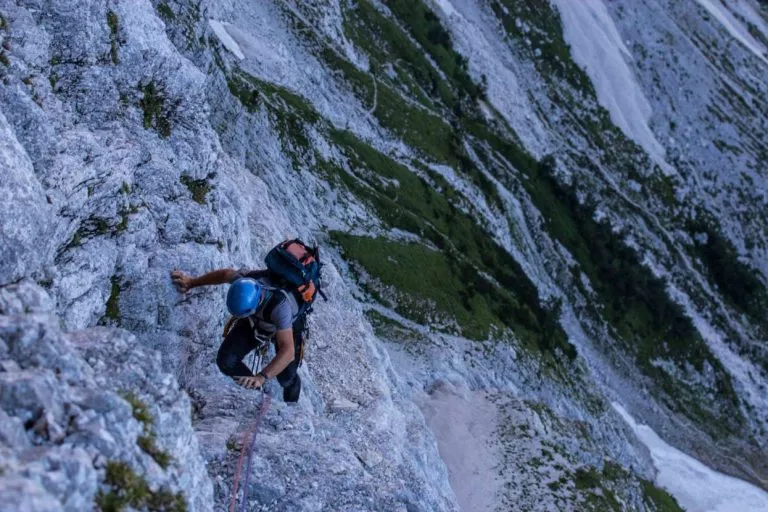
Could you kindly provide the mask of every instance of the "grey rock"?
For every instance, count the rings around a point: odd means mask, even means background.
[[[15,475],[11,476],[4,476],[0,482],[3,498],[0,502],[0,512],[6,512],[32,511],[39,512],[60,512],[62,509],[62,504],[39,483],[20,476]]]
[[[20,451],[29,446],[29,442],[26,436],[22,420],[16,417],[9,416],[4,409],[0,408],[0,443]]]
[[[0,286],[11,283],[39,271],[51,260],[53,248],[47,243],[53,221],[53,209],[47,202],[43,188],[35,175],[32,162],[24,148],[17,138],[5,115],[0,110],[0,168],[3,178],[0,188],[0,246],[4,247],[0,261]]]

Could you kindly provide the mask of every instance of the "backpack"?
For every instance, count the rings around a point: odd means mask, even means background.
[[[322,264],[319,257],[319,249],[316,245],[311,248],[298,239],[293,239],[282,242],[269,251],[265,259],[266,266],[271,280],[277,286],[291,293],[295,296],[299,309],[296,319],[310,312],[317,294],[328,300],[321,288],[321,270]]]

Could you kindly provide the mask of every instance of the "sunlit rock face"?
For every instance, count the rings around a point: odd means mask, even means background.
[[[84,510],[88,509],[229,510],[231,502],[255,510],[678,510],[662,486],[681,493],[656,455],[678,449],[723,472],[765,488],[768,355],[765,351],[768,265],[768,138],[768,17],[765,6],[751,0],[694,2],[446,0],[334,1],[5,1],[0,3],[0,470],[1,510]],[[312,314],[299,404],[285,405],[276,382],[247,467],[249,437],[262,406],[261,394],[236,387],[214,364],[226,315],[222,286],[177,293],[168,277],[174,268],[197,274],[221,267],[260,267],[269,247],[296,236],[321,244],[327,302],[319,301]],[[653,428],[667,443],[662,451],[650,449],[640,423]]]

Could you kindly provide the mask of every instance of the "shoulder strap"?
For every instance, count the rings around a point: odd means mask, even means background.
[[[271,321],[272,314],[275,308],[277,307],[285,301],[287,297],[287,292],[279,288],[266,288],[271,295],[268,299],[261,316],[267,321]]]

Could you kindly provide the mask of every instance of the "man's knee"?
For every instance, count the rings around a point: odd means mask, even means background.
[[[283,386],[283,398],[285,402],[296,402],[299,400],[301,389],[301,381],[300,377],[297,373],[292,382],[287,386]]]
[[[220,349],[217,355],[216,362],[218,367],[223,374],[227,375],[231,375],[239,361],[235,354],[225,351]]]
[[[281,387],[285,388],[289,386],[298,378],[297,371],[298,366],[294,360],[279,374],[278,373],[277,379]]]
[[[301,389],[301,380],[298,374],[298,361],[293,361],[286,369],[277,376],[277,379],[280,385],[283,389],[283,397],[285,402],[294,402],[298,401]]]

